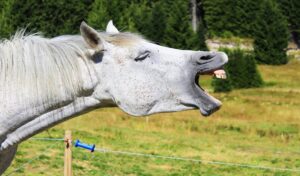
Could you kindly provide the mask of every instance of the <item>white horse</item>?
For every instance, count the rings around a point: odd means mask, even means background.
[[[164,47],[152,43],[135,34],[129,33],[120,33],[110,20],[105,32],[98,32],[83,22],[80,27],[81,36],[63,36],[51,39],[43,38],[37,35],[26,36],[21,32],[17,33],[13,39],[0,42],[0,158],[0,175],[9,166],[16,152],[17,144],[39,132],[77,115],[99,107],[117,106],[131,115],[140,116],[162,112],[179,111],[198,108],[203,115],[207,116],[220,108],[221,102],[209,95],[196,83],[200,74],[211,73],[215,72],[217,77],[225,78],[225,73],[221,69],[228,59],[225,53],[219,52],[212,52],[181,50]]]

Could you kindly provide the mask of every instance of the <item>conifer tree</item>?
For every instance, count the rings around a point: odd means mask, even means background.
[[[203,23],[203,21],[200,21],[198,26],[197,35],[196,34],[198,43],[198,49],[203,51],[207,51],[208,49],[208,48],[205,41],[206,41],[206,29]]]
[[[112,19],[113,20],[114,20],[114,23],[116,23],[116,19],[113,19],[110,16],[108,10],[108,1],[99,0],[95,0],[93,4],[92,3],[92,8],[90,12],[88,14],[87,22],[92,26],[98,29],[104,30],[106,26],[108,21]]]
[[[10,0],[12,1],[0,1],[0,38],[7,38],[11,35],[12,35],[14,31],[13,28],[11,12],[11,9],[14,2],[14,0]]]
[[[124,22],[125,27],[131,32],[137,32],[142,34],[147,37],[149,37],[149,35],[152,23],[151,25],[151,4],[148,4],[147,1],[142,1],[137,3],[132,3],[123,15],[122,17]]]
[[[205,13],[204,17],[208,29],[209,35],[225,37],[229,37],[233,35],[243,37],[251,37],[253,32],[253,25],[255,21],[255,17],[260,5],[261,1],[245,0],[203,0],[203,5]]]
[[[283,14],[287,17],[289,26],[290,33],[292,34],[292,37],[298,48],[300,48],[300,1],[298,0],[277,0],[277,3],[278,1],[280,6],[279,6],[282,11]]]
[[[285,49],[287,48],[288,40],[288,30],[287,23],[285,18],[279,9],[276,2],[272,0],[263,0],[261,6],[260,11],[259,9],[254,29],[254,51],[256,60],[264,64],[270,64],[274,65],[285,64],[288,62],[287,57]]]
[[[151,40],[160,44],[176,48],[187,49],[199,49],[206,50],[205,39],[205,30],[203,24],[200,25],[198,33],[194,33],[190,22],[191,18],[189,11],[189,3],[184,0],[170,1],[172,0],[158,1],[160,0],[153,1],[147,0],[123,1],[113,0],[109,1],[99,0],[95,0],[91,11],[88,16],[88,22],[97,29],[105,29],[106,24],[109,19],[113,19],[114,23],[123,31],[137,32],[140,33],[150,40]]]
[[[257,69],[255,61],[252,55],[247,54],[242,51],[243,50],[237,49],[231,50],[227,49],[223,49],[224,52],[228,54],[229,60],[229,61],[225,66],[225,70],[227,75],[227,79],[226,80],[218,79],[214,78],[212,84],[213,87],[215,92],[227,92],[231,90],[231,89],[248,88],[260,87],[263,85],[263,81],[258,70]]]
[[[214,92],[230,92],[233,88],[231,84],[230,74],[229,76],[227,66],[225,66],[224,70],[226,71],[227,75],[227,79],[219,79],[215,77],[213,77],[212,82],[211,84],[214,90]]]
[[[47,36],[51,37],[64,34],[75,34],[79,33],[79,27],[81,22],[86,19],[87,14],[89,10],[91,2],[90,0],[80,1],[82,0],[67,0],[55,1],[33,0],[29,0],[25,1],[15,1],[13,4],[11,13],[13,14],[13,25],[14,29],[27,27],[27,31],[34,32],[41,32]]]
[[[206,51],[208,50],[205,40],[206,42],[206,30],[201,20],[198,25],[196,33],[193,31],[191,32],[193,32],[188,40],[189,44],[191,47],[191,49],[196,50]]]
[[[194,45],[194,42],[191,42],[191,38],[193,38],[195,34],[192,30],[192,27],[190,22],[191,20],[189,12],[188,2],[184,0],[173,1],[169,6],[169,9],[167,13],[168,14],[166,30],[165,32],[166,34],[163,40],[163,43],[171,47],[181,49],[194,49],[198,47]]]
[[[161,43],[162,42],[165,35],[166,22],[166,15],[164,9],[163,3],[161,2],[156,2],[153,7],[152,9],[151,22],[150,29],[148,33],[149,38],[155,42]]]
[[[92,10],[89,12],[88,17],[88,22],[89,24],[97,29],[105,30],[107,24],[109,20],[113,20],[113,22],[116,26],[120,28],[121,31],[136,31],[135,27],[134,18],[133,20],[134,13],[137,8],[136,8],[140,3],[141,2],[126,0],[109,0],[111,1],[103,0],[95,0],[93,4],[92,5]]]

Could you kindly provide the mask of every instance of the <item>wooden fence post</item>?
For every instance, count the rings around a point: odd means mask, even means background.
[[[65,133],[65,145],[66,143],[65,147],[64,160],[64,176],[72,176],[72,149],[71,151],[72,145],[72,137],[71,132],[70,130],[66,130]]]

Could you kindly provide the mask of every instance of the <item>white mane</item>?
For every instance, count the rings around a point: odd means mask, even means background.
[[[24,35],[24,30],[18,32],[9,40],[3,40],[0,44],[0,94],[1,104],[0,109],[3,115],[7,109],[4,104],[13,104],[18,105],[23,104],[35,106],[36,105],[59,102],[63,99],[69,100],[76,96],[80,91],[83,80],[80,71],[80,60],[75,58],[83,56],[88,46],[86,45],[81,36],[61,36],[51,39],[44,38],[37,34],[28,35]],[[106,41],[119,46],[128,46],[144,39],[139,35],[128,33],[108,34],[104,32],[99,32],[99,35],[105,39]],[[82,60],[84,64],[87,61]],[[59,97],[59,101],[55,99]]]
[[[69,37],[58,39],[59,38],[50,39],[44,38],[38,35],[24,35],[24,30],[16,33],[14,37],[10,40],[5,40],[0,43],[0,92],[1,106],[5,106],[6,102],[13,102],[13,104],[26,103],[33,104],[42,104],[55,101],[56,97],[60,97],[63,96],[68,99],[76,95],[80,90],[80,86],[82,81],[79,68],[79,61],[78,57],[84,53],[85,45],[83,41],[79,36]],[[0,107],[1,110],[4,107]],[[38,99],[33,99],[34,97]]]

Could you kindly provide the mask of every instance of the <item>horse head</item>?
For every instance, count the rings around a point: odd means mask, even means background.
[[[93,62],[93,66],[99,82],[95,88],[94,97],[101,102],[105,102],[116,105],[127,113],[135,116],[139,116],[162,112],[181,111],[195,108],[200,109],[201,115],[208,116],[220,108],[221,102],[204,91],[198,83],[198,77],[203,74],[211,73],[215,73],[217,77],[226,78],[225,72],[221,69],[228,60],[227,55],[222,52],[196,51],[175,49],[162,46],[150,42],[136,34],[119,32],[110,20],[107,26],[105,33],[97,31],[83,22],[80,27],[81,34],[90,48],[88,52],[89,57]]]

